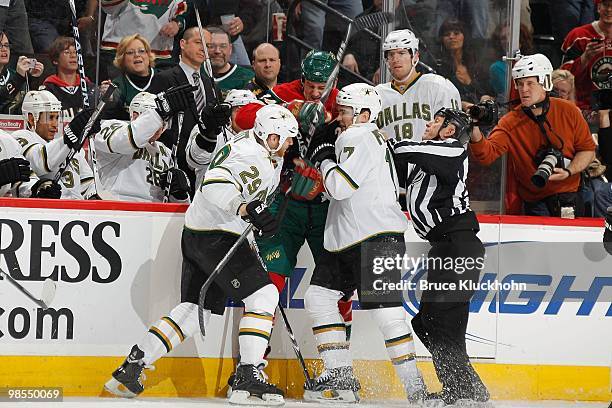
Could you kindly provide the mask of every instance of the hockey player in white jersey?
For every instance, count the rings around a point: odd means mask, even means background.
[[[100,131],[95,135],[95,139],[100,178],[103,190],[117,200],[148,202],[163,202],[168,170],[172,172],[172,180],[170,188],[170,202],[188,203],[190,187],[188,179],[183,171],[177,168],[170,168],[172,150],[157,140],[165,129],[164,121],[157,111],[156,95],[146,92],[141,92],[132,99],[129,107],[130,121],[110,120],[102,121]]]
[[[235,119],[238,110],[243,106],[253,103],[262,104],[250,90],[231,89],[228,93],[219,108],[212,106],[208,106],[203,109],[202,119],[209,119],[201,126],[194,126],[187,144],[186,150],[187,150],[186,158],[188,165],[196,172],[196,186],[200,185],[206,171],[212,159],[221,148],[225,144],[233,139],[242,130],[237,125]],[[220,128],[216,126],[215,110],[220,109],[223,104],[225,109],[229,109],[229,125],[224,125]],[[222,112],[219,116],[220,121],[224,121],[226,113]]]
[[[198,306],[199,291],[209,275],[251,222],[260,235],[268,236],[276,231],[278,225],[265,203],[279,183],[282,158],[298,132],[298,124],[291,112],[277,105],[270,105],[258,110],[254,128],[241,133],[219,151],[213,161],[186,214],[181,244],[183,260],[181,290],[181,303],[151,326],[145,338],[133,347],[125,362],[115,371],[105,387],[118,396],[132,397],[141,393],[143,389],[140,377],[144,369],[186,339],[199,333]],[[279,299],[278,291],[271,282],[265,269],[248,242],[242,242],[235,254],[213,282],[206,297],[207,321],[211,314],[223,314],[228,296],[245,304],[245,310],[239,326],[239,343],[240,359],[229,402],[241,405],[284,405],[283,391],[263,379],[257,367],[262,360],[271,333],[273,316]]]
[[[41,198],[59,198],[61,194],[61,190],[58,184],[55,184],[50,181],[41,181],[31,169],[28,161],[23,157],[19,143],[9,133],[0,130],[0,197]]]
[[[340,402],[353,402],[358,400],[359,381],[354,377],[351,358],[343,320],[338,311],[337,302],[345,294],[357,289],[362,309],[369,310],[383,335],[388,354],[405,388],[410,401],[421,401],[425,391],[422,378],[416,366],[415,349],[400,292],[379,293],[372,289],[375,276],[371,267],[374,257],[380,256],[380,248],[385,247],[385,256],[403,255],[405,248],[403,233],[409,226],[398,202],[397,179],[385,136],[377,127],[375,120],[381,108],[380,97],[372,86],[359,83],[344,87],[338,94],[337,99],[340,123],[345,130],[338,136],[335,146],[330,142],[315,139],[311,159],[323,175],[325,190],[331,199],[324,232],[324,246],[327,251],[316,265],[304,302],[311,319],[317,347],[325,366],[324,372],[318,377],[313,391],[305,390],[305,400]],[[399,283],[401,271],[393,270],[389,276]]]
[[[386,132],[392,142],[408,139],[419,141],[424,133],[426,124],[433,120],[433,114],[443,107],[460,109],[461,105],[460,94],[454,85],[448,80],[439,75],[418,73],[416,69],[419,59],[419,41],[412,31],[405,29],[389,32],[383,43],[383,50],[387,65],[392,77],[390,82],[377,85],[376,88],[382,100],[382,109],[377,120],[378,127]]]
[[[92,114],[93,110],[84,110],[78,113],[62,132],[61,128],[62,124],[61,103],[51,92],[44,91],[31,91],[26,94],[22,106],[22,110],[26,125],[26,129],[15,131],[12,135],[21,145],[23,155],[30,163],[31,167],[40,179],[53,180],[60,167],[67,157],[71,149],[79,150],[67,166],[60,179],[61,193],[61,199],[88,199],[97,197],[92,170],[85,158],[84,153],[80,149],[79,139],[84,130],[86,124]],[[64,135],[56,138],[56,134]]]

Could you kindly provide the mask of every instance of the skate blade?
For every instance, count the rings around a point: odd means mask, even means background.
[[[304,394],[303,399],[308,402],[337,403],[356,403],[360,400],[358,392],[354,392],[351,390],[326,390],[322,391],[304,390]]]
[[[460,408],[495,408],[495,406],[492,401],[488,401],[484,402],[480,401],[476,401],[467,399],[459,399],[454,405],[455,407]]]
[[[261,399],[256,396],[252,396],[248,391],[240,390],[233,390],[228,400],[230,404],[237,405],[265,406],[281,406],[285,403],[284,399],[282,395],[274,394],[263,394]]]
[[[107,381],[104,387],[107,391],[116,396],[124,398],[133,398],[138,395],[128,389],[121,383],[113,377],[108,381]]]

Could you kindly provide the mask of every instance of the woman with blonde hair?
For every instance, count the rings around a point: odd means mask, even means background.
[[[576,102],[575,87],[574,75],[570,71],[561,69],[557,69],[552,72],[552,76],[553,90],[557,94],[559,98],[563,99],[568,100],[574,103]]]
[[[115,94],[113,106],[106,110],[105,118],[112,118],[122,120],[129,120],[129,106],[133,98],[139,93],[148,90],[156,73],[154,68],[155,64],[155,56],[148,41],[141,34],[134,34],[122,38],[116,50],[116,54],[113,65],[121,71],[121,75],[117,77],[112,81],[118,88]],[[105,81],[103,85],[109,82]]]

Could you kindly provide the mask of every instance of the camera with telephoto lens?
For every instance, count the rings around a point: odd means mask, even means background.
[[[467,112],[470,117],[480,126],[490,126],[494,125],[498,122],[499,112],[497,104],[492,100],[486,100],[486,101],[473,105],[469,107]]]
[[[565,161],[562,152],[552,147],[548,147],[540,150],[536,153],[535,159],[536,163],[539,163],[536,171],[531,178],[531,182],[538,188],[544,188],[555,167],[561,168],[565,168]]]

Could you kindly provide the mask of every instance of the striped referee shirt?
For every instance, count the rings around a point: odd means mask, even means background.
[[[433,236],[445,229],[453,221],[447,222],[451,217],[470,212],[469,198],[466,186],[466,182],[468,171],[468,153],[462,144],[456,139],[450,138],[443,141],[439,140],[416,141],[400,141],[393,146],[394,158],[398,168],[398,176],[407,175],[405,184],[407,206],[415,230],[421,238],[431,240]]]

